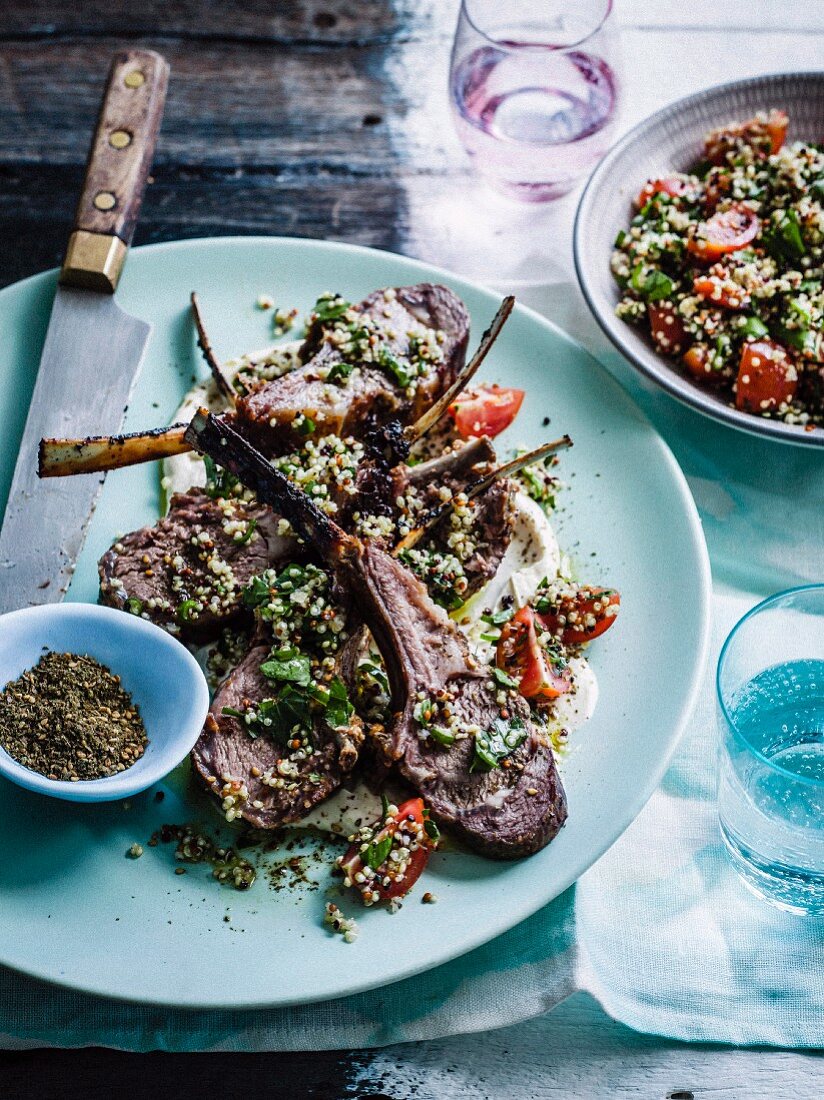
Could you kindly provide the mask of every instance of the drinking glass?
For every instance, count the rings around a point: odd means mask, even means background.
[[[478,172],[499,190],[524,201],[541,202],[557,198],[570,190],[578,178],[597,162],[610,145],[618,102],[617,59],[617,26],[609,0],[462,0],[451,60],[450,100],[458,135]]]
[[[752,609],[733,629],[720,654],[717,677],[720,736],[719,817],[722,836],[736,870],[752,890],[781,908],[798,913],[824,912],[824,585],[810,585],[774,595]]]

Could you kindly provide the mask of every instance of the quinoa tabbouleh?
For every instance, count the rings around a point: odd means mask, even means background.
[[[772,110],[745,122],[729,124],[706,135],[703,161],[689,174],[676,174],[648,181],[636,198],[636,213],[627,229],[618,233],[610,269],[624,294],[615,311],[622,319],[648,328],[658,351],[679,360],[687,374],[702,386],[716,391],[739,410],[812,429],[824,425],[824,294],[821,275],[824,252],[824,152],[820,146],[800,142],[784,145],[788,119],[782,111]]]

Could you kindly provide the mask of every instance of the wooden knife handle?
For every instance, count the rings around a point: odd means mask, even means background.
[[[148,177],[163,113],[170,66],[158,53],[146,50],[126,50],[114,55],[86,167],[84,184],[61,276],[61,283],[112,293],[116,287],[127,251],[132,239]]]

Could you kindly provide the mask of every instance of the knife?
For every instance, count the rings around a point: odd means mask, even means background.
[[[169,72],[168,63],[154,51],[128,50],[114,55],[87,163],[84,184],[58,285],[0,535],[0,613],[26,606],[59,601],[66,594],[104,478],[98,474],[42,481],[37,476],[39,440],[46,436],[83,436],[99,430],[101,424],[121,426],[152,326],[122,311],[113,297],[138,217],[162,117]]]

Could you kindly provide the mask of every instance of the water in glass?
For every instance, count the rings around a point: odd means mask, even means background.
[[[727,707],[738,736],[729,729],[722,749],[719,788],[719,812],[722,835],[737,868],[749,885],[786,909],[803,912],[824,909],[824,660],[805,659],[785,662],[766,669],[742,685]]]

